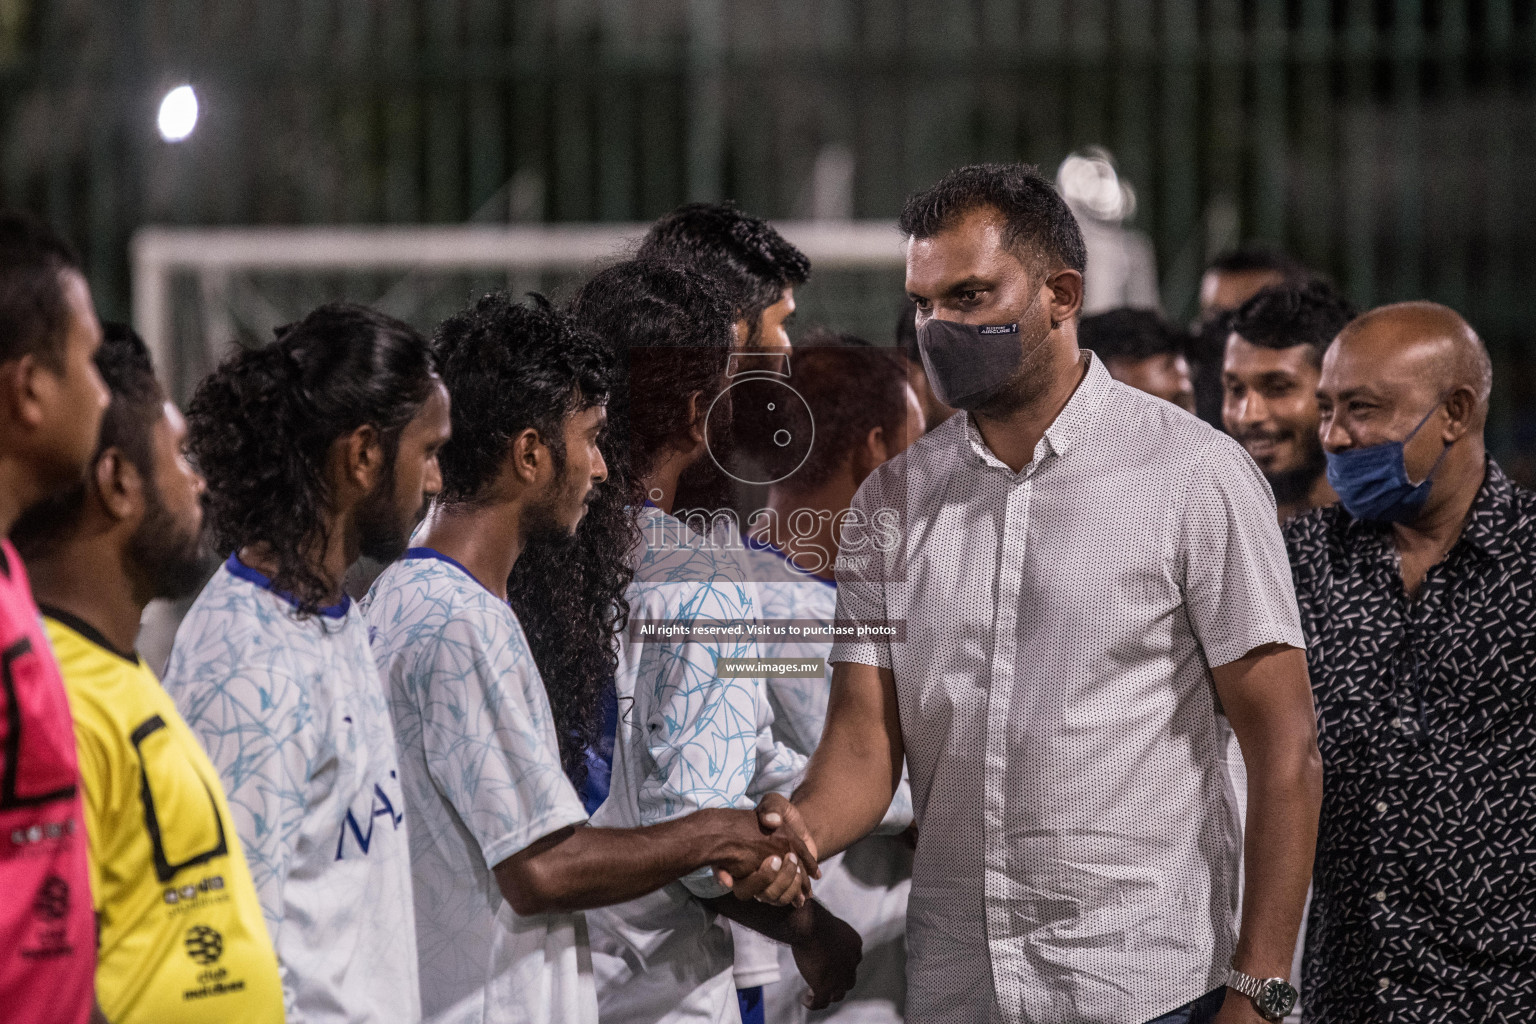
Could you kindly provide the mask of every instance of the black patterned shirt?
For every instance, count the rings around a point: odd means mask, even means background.
[[[1525,1020],[1536,1012],[1536,494],[1515,487],[1491,460],[1466,527],[1444,560],[1430,569],[1413,600],[1405,593],[1391,527],[1357,522],[1339,506],[1317,510],[1288,523],[1285,531],[1308,645],[1309,668],[1318,707],[1324,793],[1303,973],[1305,1020],[1311,1024]]]

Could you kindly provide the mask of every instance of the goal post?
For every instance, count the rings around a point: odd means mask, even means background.
[[[300,301],[339,297],[374,305],[427,329],[445,304],[425,301],[422,295],[474,283],[476,287],[548,288],[551,280],[571,285],[594,270],[632,253],[650,225],[643,223],[545,225],[214,227],[147,226],[136,232],[131,245],[133,320],[177,398],[184,398],[195,381],[242,332],[254,337],[303,314]],[[877,344],[888,344],[901,299],[902,237],[892,221],[785,221],[774,226],[810,259],[814,271],[810,285],[796,291],[803,318],[866,334]]]

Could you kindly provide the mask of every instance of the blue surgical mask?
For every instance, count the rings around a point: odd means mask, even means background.
[[[1418,516],[1429,496],[1433,476],[1449,448],[1445,448],[1422,482],[1416,485],[1409,481],[1404,454],[1404,445],[1414,437],[1438,408],[1438,403],[1404,439],[1336,452],[1325,452],[1327,478],[1347,511],[1359,521],[1409,523]]]

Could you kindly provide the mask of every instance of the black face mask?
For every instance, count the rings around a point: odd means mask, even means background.
[[[1025,351],[1020,342],[1020,322],[995,325],[965,324],[930,318],[918,330],[918,344],[929,382],[939,400],[956,409],[973,410],[984,406],[1002,391],[1046,341],[1050,331],[1045,332]]]

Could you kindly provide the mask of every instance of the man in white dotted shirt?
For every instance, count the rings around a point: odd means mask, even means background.
[[[1239,1022],[1281,1018],[1296,994],[1286,984],[1315,845],[1322,778],[1300,624],[1271,491],[1241,446],[1181,410],[1116,382],[1076,340],[1086,256],[1077,224],[1052,187],[1027,166],[964,167],[909,201],[900,221],[909,239],[906,288],[916,305],[922,359],[941,399],[962,411],[871,475],[857,493],[838,562],[838,625],[888,623],[897,633],[839,636],[826,731],[792,803],[770,796],[759,810],[766,824],[807,831],[825,858],[871,830],[884,812],[907,757],[918,836],[908,915],[908,1021]],[[1231,929],[1240,831],[1224,771],[1221,716],[1229,718],[1250,768],[1246,891],[1239,937]],[[765,884],[756,875],[738,884],[738,896]]]

